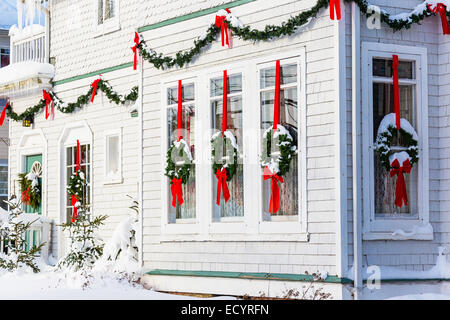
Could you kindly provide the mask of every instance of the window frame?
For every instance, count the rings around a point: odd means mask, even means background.
[[[160,241],[230,241],[229,234],[233,234],[233,241],[282,241],[303,242],[310,241],[307,229],[307,216],[306,135],[306,48],[302,46],[293,51],[251,58],[242,61],[216,65],[212,67],[168,75],[161,82],[161,145],[161,168],[162,190],[161,198],[162,212]],[[283,222],[263,221],[262,206],[262,170],[260,164],[261,143],[259,70],[263,67],[274,66],[277,59],[283,64],[296,62],[298,66],[298,81],[297,86],[298,100],[299,152],[298,156],[299,166],[299,209],[298,220]],[[214,182],[211,169],[211,147],[210,143],[211,133],[210,80],[223,75],[224,68],[230,76],[237,73],[242,73],[243,135],[243,148],[244,170],[244,217],[233,221],[213,221],[213,195],[212,187]],[[185,83],[193,82],[195,86],[196,126],[196,181],[202,181],[206,183],[196,184],[196,222],[189,224],[168,224],[169,185],[168,178],[164,175],[167,149],[167,88],[174,86],[180,78]],[[252,134],[257,137],[255,141],[248,139]],[[206,194],[208,199],[204,201]]]
[[[100,9],[99,6],[99,1],[96,1],[95,5],[96,11],[95,9],[94,24],[94,37],[98,37],[106,34],[120,30],[121,26],[120,25],[120,0],[116,0],[115,11],[115,16],[112,18],[106,20],[106,22],[103,18],[103,23],[99,24],[98,21],[98,13]],[[104,0],[103,0],[103,6],[102,13],[104,17]]]
[[[119,128],[105,131],[104,136],[104,141],[105,145],[104,150],[104,161],[105,159],[104,168],[104,184],[119,184],[123,183],[122,160],[122,127]],[[118,136],[118,153],[119,151],[118,160],[118,174],[113,177],[108,177],[109,153],[109,138]]]
[[[415,47],[366,42],[362,42],[362,80],[362,106],[362,143],[363,147],[362,158],[362,164],[368,163],[369,171],[362,170],[364,203],[363,240],[404,240],[408,239],[423,240],[433,240],[432,228],[429,222],[429,170],[428,141],[428,82],[427,49],[423,47]],[[395,54],[399,55],[399,60],[409,60],[415,62],[416,105],[415,109],[417,122],[416,128],[419,138],[418,143],[420,158],[413,170],[418,170],[418,183],[417,216],[410,218],[404,216],[397,218],[375,217],[374,188],[374,164],[373,155],[374,151],[373,122],[373,83],[378,77],[372,75],[372,66],[373,58],[391,58]],[[415,227],[426,226],[428,231],[419,233],[413,232]],[[402,230],[402,236],[394,231]],[[412,83],[409,79],[401,82]]]

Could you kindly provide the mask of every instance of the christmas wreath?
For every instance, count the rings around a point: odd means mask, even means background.
[[[268,167],[272,172],[277,174],[280,177],[284,176],[290,169],[290,163],[297,153],[297,149],[294,140],[288,131],[282,125],[278,124],[274,134],[273,127],[270,127],[264,132],[263,137],[261,163],[262,168]],[[278,152],[272,152],[272,145],[276,145]]]
[[[189,146],[185,140],[181,139],[178,141],[174,141],[169,149],[167,153],[166,162],[166,166],[165,175],[171,179],[182,179],[182,183],[185,184],[190,176],[191,166],[193,159],[190,150]]]
[[[69,194],[77,197],[77,199],[84,199],[86,181],[84,173],[80,171],[76,171],[70,177],[67,189]]]
[[[375,145],[375,149],[377,150],[381,163],[388,172],[392,169],[392,155],[395,154],[392,150],[392,144],[395,139],[402,142],[406,149],[404,152],[408,154],[411,167],[419,160],[418,149],[418,136],[411,124],[404,118],[401,119],[401,125],[399,129],[396,128],[395,121],[395,114],[392,113],[385,116],[381,122],[377,132],[377,136]]]
[[[25,173],[19,174],[19,182],[22,193],[22,202],[27,205],[34,209],[38,209],[41,203],[41,192],[40,183],[38,177],[32,172],[28,172],[30,173]]]
[[[212,169],[214,174],[216,174],[217,170],[222,171],[222,168],[226,170],[227,179],[225,180],[230,181],[236,173],[237,169],[239,148],[237,144],[234,135],[230,131],[226,130],[222,137],[222,132],[218,132],[213,135],[211,139],[212,155]],[[217,160],[216,153],[216,149],[224,150],[225,145],[225,155],[221,151],[222,156]],[[232,146],[232,148],[227,148],[228,144]]]

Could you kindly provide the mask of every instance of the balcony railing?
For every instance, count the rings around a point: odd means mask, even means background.
[[[11,62],[12,64],[20,62],[31,61],[42,63],[48,63],[48,55],[46,51],[47,44],[46,43],[46,38],[45,31],[41,31],[43,32],[34,33],[28,37],[15,40],[13,36],[11,39]]]

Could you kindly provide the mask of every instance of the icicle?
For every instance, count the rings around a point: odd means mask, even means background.
[[[22,0],[17,0],[17,6],[18,22],[18,26],[19,30],[22,30],[23,22],[23,6],[22,8],[23,3]]]

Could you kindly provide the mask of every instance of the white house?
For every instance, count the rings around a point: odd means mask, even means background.
[[[440,292],[447,287],[450,274],[446,255],[450,240],[450,109],[447,97],[450,42],[436,1],[406,0],[391,2],[371,0],[370,17],[366,18],[367,2],[340,1],[341,18],[330,19],[330,9],[316,0],[238,0],[180,1],[61,0],[48,2],[47,28],[29,27],[30,33],[17,29],[17,46],[43,36],[44,57],[28,77],[15,80],[0,88],[0,94],[7,94],[16,115],[39,103],[44,88],[68,104],[86,94],[100,74],[118,94],[127,95],[134,86],[139,86],[138,102],[117,106],[101,90],[93,100],[66,114],[55,109],[54,118],[36,112],[29,128],[21,122],[10,121],[10,193],[18,188],[13,179],[38,161],[42,168],[42,215],[52,220],[49,253],[58,258],[69,241],[58,226],[73,215],[65,187],[74,168],[77,139],[82,147],[81,167],[88,175],[92,213],[110,216],[100,234],[107,238],[121,218],[129,213],[127,194],[139,200],[141,216],[140,260],[145,270],[143,280],[157,290],[251,296],[284,296],[289,289],[299,290],[319,272],[322,278],[314,285],[337,299],[370,299],[410,293]],[[291,160],[281,182],[275,183],[279,190],[279,208],[270,212],[270,200],[277,190],[262,174],[263,141],[274,121],[274,100],[277,84],[277,60],[280,66],[280,126],[279,136],[289,137]],[[224,69],[227,73],[227,130],[234,136],[238,161],[232,179],[226,183],[231,197],[216,204],[218,179],[211,165],[211,135],[222,132]],[[165,176],[168,148],[182,136],[194,161],[189,167],[190,175],[182,185],[183,205],[172,190],[177,182]],[[211,26],[224,15],[228,22],[230,46],[221,43],[221,29]],[[140,33],[137,69],[133,68],[134,31]],[[12,45],[12,67],[23,62]],[[275,152],[268,166],[277,173]],[[401,132],[401,139],[392,141],[389,132]],[[179,56],[197,46],[202,50]],[[382,156],[382,147],[393,147]],[[259,36],[270,41],[253,41]],[[181,104],[177,97],[182,85]],[[395,171],[395,159],[401,168]],[[183,133],[177,132],[179,122]]]

